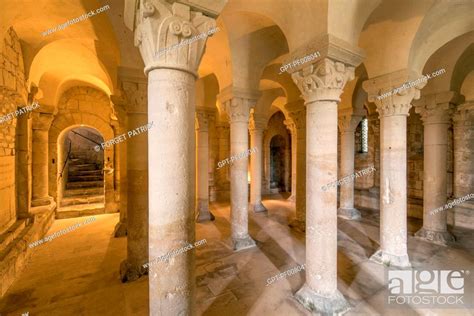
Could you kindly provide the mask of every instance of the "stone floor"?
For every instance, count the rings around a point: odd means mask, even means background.
[[[304,271],[280,280],[268,286],[266,280],[272,276],[303,263],[305,259],[304,235],[290,230],[287,224],[294,211],[289,203],[283,200],[280,195],[268,196],[263,202],[269,210],[268,214],[250,214],[250,233],[257,242],[257,248],[235,253],[230,249],[227,242],[230,235],[229,205],[216,203],[211,206],[216,218],[215,222],[198,224],[196,240],[206,238],[207,244],[197,248],[196,272],[197,278],[197,315],[310,315],[291,296],[304,282]],[[29,264],[0,302],[0,315],[20,315],[27,312],[32,316],[41,315],[148,315],[148,296],[147,277],[129,284],[121,284],[118,271],[119,264],[126,254],[126,238],[112,238],[114,227],[119,218],[118,214],[95,215],[97,220],[35,248]],[[347,315],[462,315],[473,315],[473,310],[460,309],[452,310],[415,310],[408,306],[404,309],[385,308],[384,267],[368,261],[368,257],[378,248],[378,213],[362,210],[363,219],[359,222],[339,221],[338,264],[339,288],[354,307]],[[409,255],[414,267],[474,269],[474,234],[470,231],[455,231],[459,243],[454,247],[448,248],[434,245],[409,237]],[[56,220],[48,235],[87,219],[82,218]],[[409,219],[410,236],[422,225],[420,220]],[[471,290],[470,302],[474,303]]]

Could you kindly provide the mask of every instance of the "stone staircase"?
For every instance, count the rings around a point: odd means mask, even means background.
[[[104,177],[101,167],[95,164],[89,162],[83,158],[77,157],[69,159],[67,182],[56,218],[67,218],[93,215],[105,213]]]

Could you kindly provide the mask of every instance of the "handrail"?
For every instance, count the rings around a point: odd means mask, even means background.
[[[88,137],[74,131],[70,131],[92,142],[95,143],[95,144],[100,146],[102,144],[100,143],[99,143],[89,138]]]
[[[69,159],[70,159],[70,155],[72,147],[71,148],[72,143],[69,139],[69,147],[67,156],[63,166],[62,170],[58,179],[58,182],[60,178],[62,178],[64,170]]]

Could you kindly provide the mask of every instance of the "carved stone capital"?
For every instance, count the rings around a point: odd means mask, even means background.
[[[215,119],[214,113],[210,110],[208,109],[196,108],[196,130],[207,132],[209,129],[209,122]]]
[[[336,101],[340,101],[340,96],[346,83],[354,78],[354,67],[345,65],[346,64],[326,58],[308,66],[299,71],[293,73],[291,77],[302,93],[302,96],[307,103],[309,102],[327,100]]]
[[[252,113],[249,123],[249,130],[259,130],[263,131],[266,128],[267,124],[268,121],[266,117]]]
[[[54,114],[51,112],[46,112],[34,111],[31,113],[32,121],[32,129],[35,130],[39,130],[48,131],[54,118]]]
[[[416,113],[420,114],[421,118],[425,124],[446,124],[450,123],[453,114],[455,110],[455,104],[459,104],[462,99],[459,94],[455,92],[449,91],[450,92],[439,93],[426,95],[421,97],[418,101],[414,102],[415,108]]]
[[[112,102],[120,104],[122,103],[124,107],[128,114],[134,113],[135,114],[147,114],[148,96],[148,85],[146,77],[142,73],[135,69],[121,67],[119,70],[119,77],[121,84],[121,90],[124,93],[120,96],[120,100],[117,98],[112,98]]]
[[[285,121],[283,122],[287,129],[290,131],[291,135],[295,135],[293,134],[296,133],[296,127],[293,121],[288,119],[285,119],[287,120],[283,120]]]
[[[230,123],[237,122],[244,122],[248,123],[250,118],[250,109],[255,107],[259,97],[261,96],[261,93],[257,91],[251,91],[230,86],[222,90],[218,97],[225,111],[228,116]]]
[[[346,109],[338,112],[338,125],[341,133],[351,132],[354,133],[363,116],[364,115],[359,115],[355,113],[354,114],[352,109]]]
[[[197,78],[197,70],[204,52],[207,36],[212,34],[211,30],[216,27],[215,19],[206,16],[199,12],[191,10],[190,6],[176,2],[172,3],[162,0],[141,0],[136,15],[135,44],[139,49],[145,64],[145,74],[154,69],[164,68],[177,69],[191,73]]]
[[[471,122],[470,126],[471,125],[473,125],[474,119],[474,103],[473,101],[469,101],[469,102],[458,105],[455,112],[453,116],[453,120],[456,126],[466,122]]]
[[[217,138],[220,139],[229,139],[230,133],[230,128],[229,124],[225,123],[221,123],[217,125],[216,124]]]
[[[369,102],[374,102],[377,107],[377,111],[380,117],[384,116],[401,115],[408,116],[412,101],[420,98],[420,91],[426,84],[425,80],[414,72],[406,69],[395,72],[364,81],[363,86],[364,90],[368,93],[368,98]]]
[[[306,107],[299,109],[298,110],[290,111],[288,113],[293,122],[296,129],[297,130],[306,128]]]

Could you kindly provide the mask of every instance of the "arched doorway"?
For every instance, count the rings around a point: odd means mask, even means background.
[[[57,218],[66,218],[105,213],[105,197],[104,168],[107,164],[104,160],[104,152],[99,145],[105,141],[100,132],[93,128],[84,126],[79,126],[67,130],[62,133],[58,140],[58,205]]]

